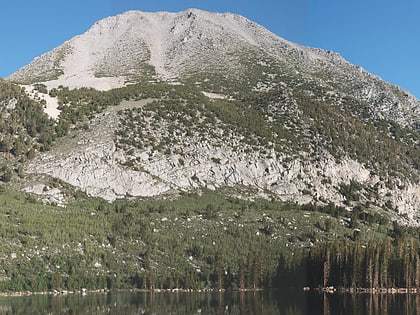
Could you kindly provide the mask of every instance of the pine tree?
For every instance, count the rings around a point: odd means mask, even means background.
[[[239,288],[240,290],[244,290],[245,288],[245,279],[246,275],[245,266],[245,262],[242,256],[241,257],[238,262],[239,270],[238,275],[239,279]]]
[[[215,259],[215,264],[217,279],[217,288],[220,292],[223,288],[223,267],[222,258],[220,253],[217,253]]]
[[[420,288],[420,258],[418,253],[416,253],[415,258],[415,277],[414,284],[416,288]]]
[[[330,271],[331,266],[330,265],[330,255],[328,245],[327,247],[324,258],[323,269],[323,286],[325,289],[328,285],[328,283]]]
[[[374,261],[373,268],[374,266],[373,282],[373,286],[374,288],[378,288],[379,286],[379,272],[380,268],[379,259],[379,251],[378,247],[375,247],[374,254]]]

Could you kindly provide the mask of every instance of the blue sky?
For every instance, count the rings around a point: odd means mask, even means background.
[[[360,66],[390,82],[401,86],[420,98],[420,40],[418,36],[420,29],[420,1],[416,0],[355,0],[351,1],[329,0],[220,0],[90,0],[56,1],[48,0],[39,1],[23,0],[15,0],[3,2],[0,14],[1,43],[0,54],[0,77],[5,77],[31,61],[37,56],[54,48],[75,35],[83,33],[97,20],[133,9],[147,11],[178,11],[193,7],[209,11],[238,13],[264,26],[281,37],[300,44],[336,51],[349,61]]]

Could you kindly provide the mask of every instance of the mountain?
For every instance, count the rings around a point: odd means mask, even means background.
[[[177,13],[147,13],[132,11],[97,22],[91,29],[38,58],[0,83],[0,239],[3,246],[0,257],[0,291],[50,291],[115,288],[166,289],[249,289],[286,286],[376,288],[419,287],[420,154],[419,101],[409,93],[348,62],[334,52],[301,46],[281,38],[239,15],[211,13],[192,9]]]
[[[161,80],[167,81],[200,83],[206,89],[217,91],[256,90],[270,89],[281,84],[298,85],[303,84],[314,85],[325,94],[341,99],[348,95],[361,101],[369,102],[374,115],[399,121],[403,124],[416,124],[419,113],[419,102],[413,96],[397,87],[385,83],[362,69],[347,62],[334,52],[300,46],[280,38],[257,24],[237,15],[211,13],[193,9],[178,13],[148,13],[132,11],[99,21],[84,34],[73,38],[50,52],[36,58],[33,62],[10,76],[10,80],[29,83],[48,82],[47,86],[90,87],[105,89],[119,87],[130,82]],[[308,92],[314,93],[309,85]]]
[[[283,39],[244,17],[228,13],[218,14],[191,9],[177,13],[149,13],[131,11],[99,21],[85,33],[75,37],[40,57],[10,76],[8,80],[23,85],[49,108],[61,113],[55,124],[64,136],[24,165],[28,180],[22,189],[42,195],[48,192],[42,176],[59,179],[92,195],[111,201],[122,198],[167,196],[198,189],[232,189],[232,194],[248,198],[259,196],[304,204],[325,205],[331,203],[351,209],[361,207],[374,211],[383,211],[412,224],[417,224],[420,206],[419,167],[419,130],[420,102],[411,94],[348,62],[336,53],[298,45]],[[58,188],[56,197],[65,203],[65,193]]]

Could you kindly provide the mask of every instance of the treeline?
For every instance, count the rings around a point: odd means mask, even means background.
[[[223,258],[219,255],[213,256],[213,267],[209,273],[199,273],[192,271],[183,278],[169,276],[163,277],[155,276],[152,269],[145,273],[135,281],[137,286],[146,289],[170,289],[176,287],[195,289],[211,288],[216,289],[243,289],[304,287],[319,288],[333,287],[378,289],[383,288],[420,288],[420,248],[418,240],[412,238],[394,240],[389,238],[381,240],[366,242],[333,242],[315,246],[308,251],[295,252],[293,255],[283,254],[279,257],[277,266],[273,269],[266,262],[264,257],[266,253],[259,251],[249,252],[247,257],[245,253],[238,260],[236,264],[223,269],[222,264]]]
[[[279,288],[302,287],[321,288],[325,287],[364,288],[420,288],[420,268],[419,247],[412,239],[410,243],[385,241],[362,244],[361,242],[351,243],[336,242],[313,248],[309,253],[298,255],[299,257],[283,255],[279,258],[277,268],[271,269],[265,263],[264,252],[256,250],[238,258],[237,263],[226,268],[222,255],[218,253],[214,256],[205,257],[212,267],[207,269],[192,268],[182,269],[174,269],[164,272],[155,266],[148,253],[141,257],[143,271],[139,271],[129,274],[108,274],[104,272],[91,273],[84,270],[86,266],[72,265],[65,275],[61,272],[47,273],[33,273],[31,277],[25,277],[26,271],[21,274],[12,275],[13,281],[0,281],[0,291],[46,291],[66,289],[71,290],[79,290],[83,288],[100,289],[134,288],[147,290],[168,289],[203,290],[207,289],[222,290],[251,290],[265,288]],[[42,260],[33,263],[42,265]],[[32,273],[34,266],[30,266]]]
[[[313,288],[324,287],[365,288],[369,289],[376,288],[420,288],[420,249],[418,239],[397,237],[393,240],[389,237],[378,241],[362,242],[332,242],[315,247],[306,255],[298,258],[284,257],[279,265],[277,283],[286,285],[299,286],[308,286]]]

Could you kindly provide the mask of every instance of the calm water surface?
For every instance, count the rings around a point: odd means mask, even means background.
[[[310,314],[316,315],[320,314],[379,315],[420,314],[420,295],[325,295],[314,292],[306,293],[300,291],[286,290],[279,291],[220,293],[119,293],[58,296],[4,297],[0,299],[0,314],[70,314],[74,315],[107,314],[121,314],[125,315],[138,314],[229,314],[256,314],[260,315],[273,314],[296,315]]]

